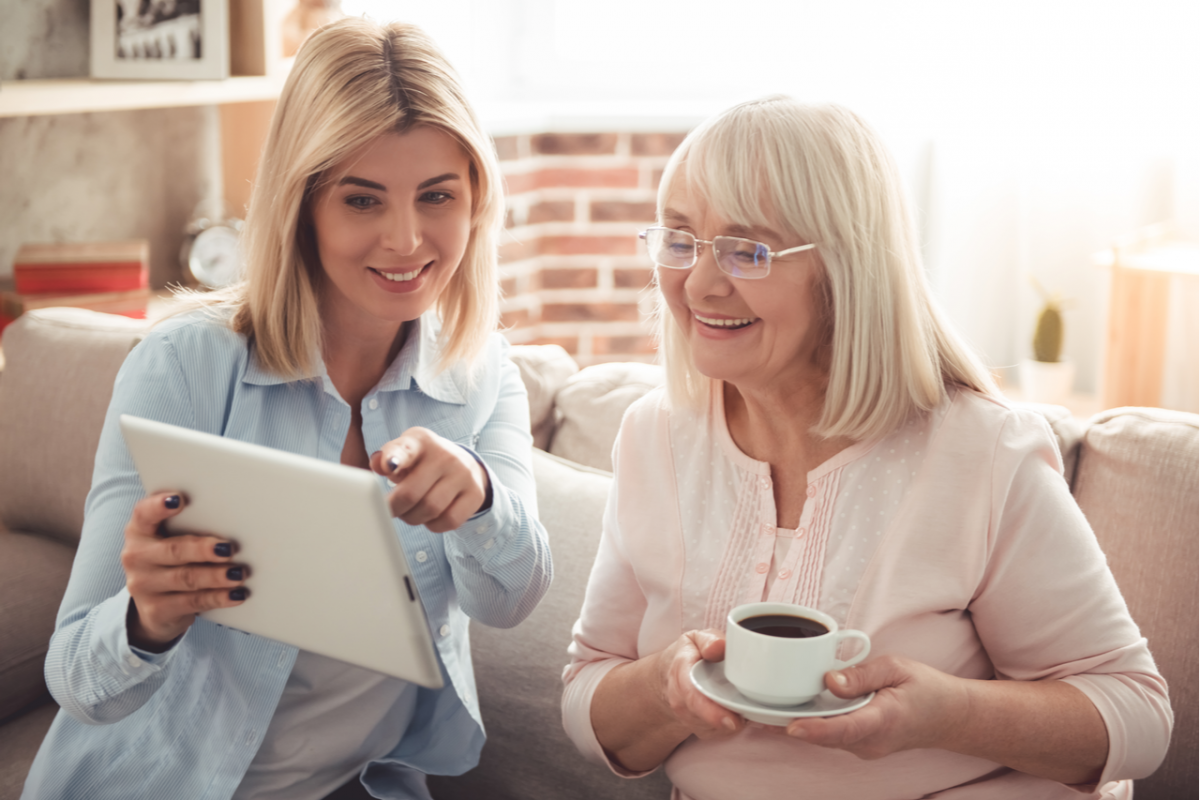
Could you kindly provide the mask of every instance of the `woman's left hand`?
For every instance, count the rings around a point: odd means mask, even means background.
[[[395,484],[387,498],[393,515],[412,525],[423,525],[435,533],[443,533],[457,528],[484,506],[490,485],[487,473],[468,451],[456,444],[424,428],[414,426],[370,456],[370,466],[373,471],[388,478]]]
[[[796,719],[785,728],[788,735],[816,745],[846,750],[864,759],[876,759],[898,751],[919,748],[945,748],[965,720],[968,712],[966,681],[907,658],[889,655],[869,660],[859,665],[825,674],[826,685],[835,696],[850,699],[875,691],[875,697],[862,709],[841,716]]]

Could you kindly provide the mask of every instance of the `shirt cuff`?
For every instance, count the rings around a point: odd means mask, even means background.
[[[612,773],[624,778],[641,778],[654,772],[658,767],[643,771],[629,770],[613,759],[599,742],[592,727],[590,710],[596,689],[611,670],[623,664],[629,660],[616,657],[587,664],[570,676],[566,682],[562,698],[563,725],[567,735],[585,757],[592,761],[607,766]],[[571,673],[572,669],[569,665],[564,673]]]
[[[515,513],[509,494],[498,481],[494,472],[473,452],[464,448],[476,458],[487,473],[492,493],[491,506],[477,513],[448,535],[453,537],[460,553],[471,557],[484,564],[498,556],[516,535],[517,527],[514,523]]]
[[[116,595],[96,607],[95,632],[102,646],[97,650],[110,656],[108,672],[121,684],[132,686],[160,673],[169,663],[183,637],[178,640],[164,653],[151,653],[132,646],[128,637],[127,619],[132,600],[126,588],[122,588]]]

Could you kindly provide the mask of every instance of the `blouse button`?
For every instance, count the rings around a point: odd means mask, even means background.
[[[760,562],[756,567],[756,571],[760,574],[765,574],[768,570],[770,566],[766,563]]]
[[[369,401],[368,406],[370,410],[374,410],[378,409],[379,403],[376,398],[373,398]]]
[[[439,630],[439,634],[442,638],[448,636],[450,632],[450,628],[448,624],[443,624]]]
[[[426,551],[422,550],[417,552],[415,556],[416,560],[420,563],[424,563],[428,559],[428,555]]]
[[[816,490],[815,486],[809,486],[806,493],[809,498],[815,497]]]
[[[765,478],[760,480],[760,487],[765,490],[770,488],[771,486],[770,480]]]
[[[784,569],[778,572],[777,577],[780,580],[786,580],[791,576],[791,571],[787,569]]]
[[[765,523],[761,526],[762,534],[766,535],[774,534],[775,526]]]

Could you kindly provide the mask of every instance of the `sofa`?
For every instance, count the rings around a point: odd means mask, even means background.
[[[535,441],[534,461],[541,518],[550,534],[557,577],[544,601],[523,624],[506,631],[473,624],[471,636],[482,708],[489,735],[479,767],[463,776],[430,778],[430,789],[437,800],[546,800],[562,798],[667,799],[670,786],[660,772],[638,781],[627,781],[582,758],[563,734],[559,718],[561,667],[597,545],[610,472],[609,451],[625,406],[663,381],[659,367],[638,363],[601,364],[582,369],[556,345],[512,348],[528,390]],[[31,760],[57,709],[43,685],[42,663],[79,534],[95,448],[115,373],[127,352],[143,334],[147,323],[76,309],[47,309],[26,314],[5,329],[1,345],[5,364],[0,376],[0,663],[0,800],[18,797]],[[1060,407],[1039,407],[1057,434],[1073,494],[1093,526],[1132,611],[1169,682],[1176,721],[1171,750],[1157,773],[1136,783],[1137,800],[1197,797],[1197,634],[1198,416],[1154,409],[1114,409],[1082,422]]]

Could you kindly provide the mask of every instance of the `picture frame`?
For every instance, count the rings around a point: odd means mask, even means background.
[[[91,77],[96,78],[151,80],[221,80],[230,76],[229,0],[119,0],[90,0]]]

